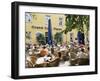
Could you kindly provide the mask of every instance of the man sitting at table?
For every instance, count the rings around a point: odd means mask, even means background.
[[[40,52],[40,56],[44,57],[44,56],[48,55],[48,50],[44,45]]]

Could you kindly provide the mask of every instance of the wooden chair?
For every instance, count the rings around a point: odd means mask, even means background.
[[[50,67],[55,67],[59,65],[59,63],[60,59],[58,58],[55,59],[49,62],[47,66]]]
[[[35,64],[37,58],[33,55],[28,56],[30,57],[30,60],[26,60],[26,68],[33,68]]]
[[[32,63],[27,60],[26,61],[25,68],[33,68],[33,67]]]
[[[87,58],[81,58],[79,59],[78,60],[78,64],[81,65],[89,65],[89,59]]]
[[[75,53],[74,52],[70,52],[69,58],[70,64],[71,66],[75,66],[77,63],[77,57]]]
[[[36,56],[30,56],[31,60],[31,61],[34,65],[37,59]]]
[[[69,59],[68,51],[65,51],[63,54],[63,61],[68,61]]]

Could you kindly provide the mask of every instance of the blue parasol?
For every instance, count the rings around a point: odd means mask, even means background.
[[[48,44],[51,45],[52,45],[52,34],[51,23],[51,19],[48,19]]]

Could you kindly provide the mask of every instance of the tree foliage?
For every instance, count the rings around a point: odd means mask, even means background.
[[[41,33],[39,33],[36,37],[37,40],[39,44],[45,44],[45,36]]]
[[[54,39],[57,43],[61,43],[62,41],[62,33],[58,32],[54,35]]]
[[[86,25],[87,31],[89,30],[89,16],[87,15],[72,15],[68,14],[70,15],[64,15],[66,16],[65,23],[66,28],[62,31],[62,32],[66,34],[71,31],[72,31],[72,29],[78,28],[76,29],[80,30],[84,32],[84,30],[83,26]]]

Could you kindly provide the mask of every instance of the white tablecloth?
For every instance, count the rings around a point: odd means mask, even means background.
[[[40,64],[45,62],[50,61],[51,57],[43,56],[45,57],[41,57],[37,59],[36,64]]]
[[[44,57],[41,57],[37,59],[36,64],[40,64],[45,62],[44,59]]]

